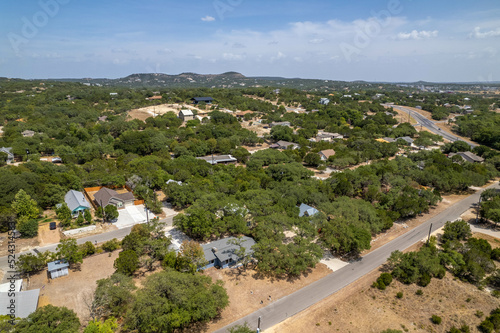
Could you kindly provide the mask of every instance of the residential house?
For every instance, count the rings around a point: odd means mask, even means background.
[[[196,158],[202,160],[203,160],[213,165],[222,164],[227,164],[236,163],[237,161],[238,160],[231,155],[208,155],[210,156],[198,157]]]
[[[105,207],[110,204],[114,205],[118,208],[122,208],[126,206],[130,206],[134,204],[135,198],[132,192],[120,193],[114,190],[104,187],[102,187],[98,192],[94,194],[94,199],[96,204],[104,208]]]
[[[235,114],[236,118],[241,119],[242,119],[248,114],[252,115],[254,112],[255,111],[246,110],[248,111],[244,111],[238,112]]]
[[[396,142],[396,139],[391,138],[387,137],[383,137],[385,138],[376,139],[376,141],[386,143],[392,143]]]
[[[460,156],[462,159],[468,162],[473,163],[480,163],[484,162],[484,158],[481,157],[471,152],[467,152],[469,151],[465,152],[450,153],[448,156],[450,158],[456,155]]]
[[[0,152],[7,154],[7,158],[6,163],[12,163],[12,162],[14,159],[14,154],[12,152],[12,147],[1,147],[0,150]]]
[[[193,120],[194,120],[195,117],[192,111],[187,109],[186,109],[179,111],[178,118],[179,118],[184,121]]]
[[[51,160],[52,163],[62,163],[62,159],[60,157],[56,156],[54,157],[52,157]]]
[[[306,204],[302,203],[299,207],[300,212],[299,213],[299,217],[301,217],[305,216],[310,217],[318,213],[319,213],[319,211],[313,207],[310,206]]]
[[[335,139],[343,139],[343,135],[342,135],[338,133],[333,133],[323,132],[318,134],[316,138],[316,142],[326,141],[327,142],[331,142]]]
[[[297,149],[301,147],[298,144],[281,140],[276,143],[270,146],[270,148],[279,149],[287,149],[290,147],[293,149]]]
[[[115,92],[112,92],[108,94],[111,96],[116,96],[119,94]]]
[[[65,195],[64,200],[70,210],[73,217],[77,217],[81,211],[83,214],[83,212],[90,209],[90,204],[86,199],[83,193],[78,191],[73,190],[69,190]]]
[[[319,104],[324,105],[328,105],[330,103],[330,99],[326,98],[321,98],[319,102]]]
[[[145,98],[150,101],[155,100],[161,100],[162,98],[162,96],[160,95],[154,95],[156,96],[152,96],[148,98]]]
[[[65,260],[55,260],[57,261],[50,262],[47,264],[48,270],[48,274],[51,279],[54,279],[60,277],[65,276],[69,274],[69,263]]]
[[[213,100],[213,98],[211,97],[195,97],[190,100],[195,104],[195,105],[201,103],[199,102],[203,102],[207,104],[212,104]]]
[[[406,141],[409,145],[412,145],[414,141],[413,139],[407,136],[402,137],[396,138],[396,141],[401,139],[402,140]]]
[[[33,137],[35,134],[35,132],[31,130],[26,130],[21,133],[23,136],[24,137]]]
[[[328,150],[323,150],[319,152],[320,157],[322,161],[324,161],[328,160],[328,158],[335,155],[335,151],[332,149],[326,149]]]
[[[216,267],[225,268],[237,265],[243,258],[236,253],[240,250],[240,245],[235,245],[230,243],[231,240],[235,240],[238,238],[232,237],[228,237],[203,245],[202,246],[207,264],[207,265],[202,268],[205,269],[212,267]],[[251,238],[244,235],[241,239],[241,244],[245,249],[245,253],[250,256],[253,252],[252,247],[256,242]]]
[[[274,122],[268,125],[271,127],[271,128],[275,126],[283,126],[290,127],[291,125],[292,124],[288,121],[283,121],[285,122]]]

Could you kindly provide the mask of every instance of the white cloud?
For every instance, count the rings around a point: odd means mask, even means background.
[[[326,39],[319,38],[315,38],[308,41],[310,42],[308,43],[313,44],[320,44],[326,41],[324,40]]]
[[[245,55],[239,54],[228,53],[224,53],[223,56],[224,59],[227,60],[241,60],[245,59]]]
[[[424,30],[420,31],[414,30],[408,33],[402,32],[400,32],[396,37],[396,39],[401,40],[416,40],[434,38],[438,36],[438,32],[437,30],[431,31],[426,31]]]
[[[495,29],[497,30],[492,30],[485,32],[481,32],[480,29],[481,31],[480,27],[475,27],[473,32],[470,35],[469,33],[469,37],[478,39],[482,39],[492,37],[499,37],[500,35],[500,28]]]
[[[211,16],[208,15],[200,19],[203,21],[206,22],[210,22],[215,21],[215,18]]]

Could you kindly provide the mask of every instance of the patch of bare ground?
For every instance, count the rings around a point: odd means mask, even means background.
[[[395,280],[384,292],[370,286],[380,273],[377,269],[351,285],[293,317],[266,331],[266,333],[305,332],[327,332],[378,333],[388,328],[414,332],[431,332],[442,333],[446,332],[453,326],[469,325],[472,332],[477,332],[476,326],[484,319],[476,316],[477,310],[487,314],[493,309],[498,307],[499,301],[486,291],[482,291],[472,285],[453,278],[449,273],[442,279],[433,279],[426,288],[415,285],[405,285]],[[430,321],[431,315],[439,315],[442,319],[442,324],[436,325]],[[395,295],[399,292],[403,292],[403,298],[399,299]],[[415,294],[420,288],[423,292],[422,296]]]
[[[173,112],[177,115],[181,109],[189,109],[198,111],[198,114],[202,114],[208,112],[198,108],[192,105],[182,104],[161,104],[159,105],[154,105],[146,107],[135,109],[128,111],[128,115],[127,120],[138,119],[144,121],[148,118],[164,114],[168,112]]]
[[[227,325],[253,312],[318,280],[332,272],[323,264],[317,264],[315,268],[311,269],[305,274],[299,278],[293,279],[279,279],[263,276],[253,269],[249,268],[245,269],[241,268],[227,269],[222,270],[213,268],[207,269],[203,274],[211,277],[214,281],[218,280],[222,280],[229,296],[230,305],[222,311],[220,318],[212,322],[207,325],[206,331],[211,332]]]
[[[40,289],[39,307],[49,304],[56,306],[64,306],[74,311],[84,325],[89,319],[89,312],[86,303],[92,296],[97,286],[96,281],[110,276],[114,273],[113,262],[118,257],[119,251],[115,251],[112,253],[106,253],[94,255],[84,259],[79,269],[69,271],[69,275],[57,278],[52,280],[48,278],[46,270],[30,277],[27,290]]]
[[[39,246],[41,247],[50,244],[60,243],[61,235],[59,229],[51,230],[50,229],[50,221],[39,225],[38,234],[38,238]]]

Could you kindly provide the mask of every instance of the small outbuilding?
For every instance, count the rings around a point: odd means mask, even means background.
[[[178,118],[184,121],[193,120],[194,120],[195,116],[191,110],[185,109],[183,110],[181,110],[178,115]]]
[[[48,272],[49,278],[54,279],[60,277],[65,276],[69,274],[69,263],[65,260],[55,260],[57,261],[49,262],[48,265]]]
[[[310,217],[320,212],[315,208],[303,203],[299,206],[300,213],[299,211],[299,217],[301,217],[305,216]]]

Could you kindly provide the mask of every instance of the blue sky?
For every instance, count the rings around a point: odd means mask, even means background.
[[[172,74],[191,72],[208,74],[236,71],[248,76],[277,76],[345,80],[390,81],[500,81],[500,2],[491,0],[466,1],[394,0],[359,0],[355,1],[323,0],[300,1],[296,0],[192,0],[188,1],[142,0],[101,1],[91,0],[20,0],[3,2],[0,9],[0,76],[27,78],[107,77],[116,78],[135,73],[154,72]]]

